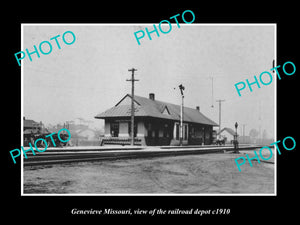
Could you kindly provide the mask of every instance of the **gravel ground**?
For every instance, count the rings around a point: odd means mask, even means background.
[[[250,155],[253,151],[249,151],[238,154],[223,153],[215,154],[189,155],[180,156],[162,157],[143,159],[134,159],[72,163],[27,167],[24,168],[24,194],[31,193],[58,194],[62,193],[73,194],[111,194],[163,194],[167,193],[172,194],[204,194],[235,193],[274,194],[274,165],[271,159],[269,163],[263,162],[252,161],[254,167],[250,167],[248,162],[241,166],[242,171],[239,172],[234,160],[246,153]]]

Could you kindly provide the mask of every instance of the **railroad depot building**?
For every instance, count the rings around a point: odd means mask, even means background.
[[[150,145],[154,146],[171,145],[179,145],[180,131],[180,105],[173,104],[155,100],[155,96],[152,92],[148,98],[137,96],[135,94],[134,101],[135,114],[134,121],[134,127],[135,145]],[[101,144],[130,144],[131,128],[131,95],[127,94],[113,107],[95,116],[96,119],[105,119],[105,134],[103,138],[101,138]],[[183,112],[183,145],[199,145],[204,144],[208,145],[212,143],[213,135],[213,126],[219,126],[216,123],[201,113],[199,107],[193,108],[184,107]]]

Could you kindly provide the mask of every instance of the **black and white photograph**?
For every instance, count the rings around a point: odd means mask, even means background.
[[[2,54],[4,70],[2,78],[3,144],[2,166],[4,195],[2,215],[5,221],[26,223],[84,224],[125,223],[138,219],[142,223],[155,220],[160,223],[166,219],[167,223],[177,222],[214,223],[218,222],[235,224],[250,220],[259,223],[296,219],[298,207],[295,201],[297,194],[298,153],[296,144],[298,131],[297,84],[297,40],[296,5],[286,2],[265,4],[252,2],[197,3],[195,7],[181,6],[176,3],[156,4],[152,2],[140,2],[135,4],[114,2],[111,8],[107,4],[83,2],[38,3],[25,2],[6,7],[2,16],[4,41]]]
[[[21,63],[22,81],[22,145],[26,154],[22,160],[22,195],[212,195],[276,195],[276,151],[274,147],[260,149],[276,141],[276,81],[275,77],[276,55],[276,24],[207,24],[185,23],[181,19],[180,23],[144,24],[22,24],[22,50],[17,63]],[[293,65],[286,65],[286,72],[291,73]]]

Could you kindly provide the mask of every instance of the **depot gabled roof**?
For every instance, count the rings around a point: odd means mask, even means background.
[[[216,134],[218,135],[225,131],[226,131],[233,136],[235,135],[235,131],[233,129],[225,127],[226,128],[224,128],[219,132]]]
[[[168,119],[178,121],[180,120],[180,105],[177,105],[147,98],[134,95],[135,105],[135,117],[151,117],[155,118]],[[112,118],[121,117],[131,117],[131,95],[127,94],[113,107],[95,116],[95,118],[100,119]],[[219,125],[204,115],[196,109],[184,107],[184,114],[183,118],[184,122],[189,122],[210,125],[215,126]]]

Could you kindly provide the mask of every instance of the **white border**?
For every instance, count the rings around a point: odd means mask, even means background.
[[[86,194],[82,193],[64,194],[24,194],[23,183],[23,157],[21,157],[21,196],[277,196],[277,152],[273,151],[276,152],[274,160],[274,193],[261,194],[259,193],[238,193],[234,194],[220,193],[192,194],[174,194],[166,193],[162,194],[158,193],[152,194],[124,194],[120,193],[108,194]],[[21,23],[21,52],[24,48],[23,43],[24,34],[23,36],[23,27],[28,25],[29,26],[130,26],[139,25],[145,26],[152,25],[154,24],[148,23],[129,23],[125,24],[115,23],[97,23],[93,24],[77,23],[66,24],[56,23]],[[277,23],[228,23],[224,24],[212,23],[194,23],[190,24],[180,24],[180,26],[238,26],[274,26],[274,54],[275,66],[277,66]],[[23,90],[24,92],[23,83],[23,61],[21,61],[21,146],[23,146],[23,113],[24,115],[23,106]],[[277,79],[275,79],[274,98],[274,118],[274,140],[277,141]]]
[[[274,93],[274,130],[274,141],[277,142],[277,77],[275,80],[274,86],[275,84]],[[275,24],[274,29],[274,61],[275,59],[274,65],[276,68],[277,64],[277,24]],[[275,151],[275,146],[274,148],[274,152],[276,152],[275,156],[274,157],[274,163],[276,173],[275,171],[274,175],[274,193],[275,191],[274,195],[277,196],[277,151]]]
[[[21,62],[21,129],[21,146],[23,146],[23,139],[24,141],[23,134],[24,121],[23,119],[24,113],[23,106],[24,106],[23,102],[24,94],[23,96],[24,90],[24,86],[23,88],[24,81],[23,76],[23,66],[24,64],[22,59]],[[22,157],[23,155],[23,153],[21,149],[20,149],[22,153],[20,157],[21,157],[21,195],[22,197],[24,194],[25,196],[23,186],[24,188],[23,179],[23,166],[24,168],[23,159],[25,157]],[[23,24],[21,24],[21,52],[24,48],[23,41],[24,36],[23,31]]]

